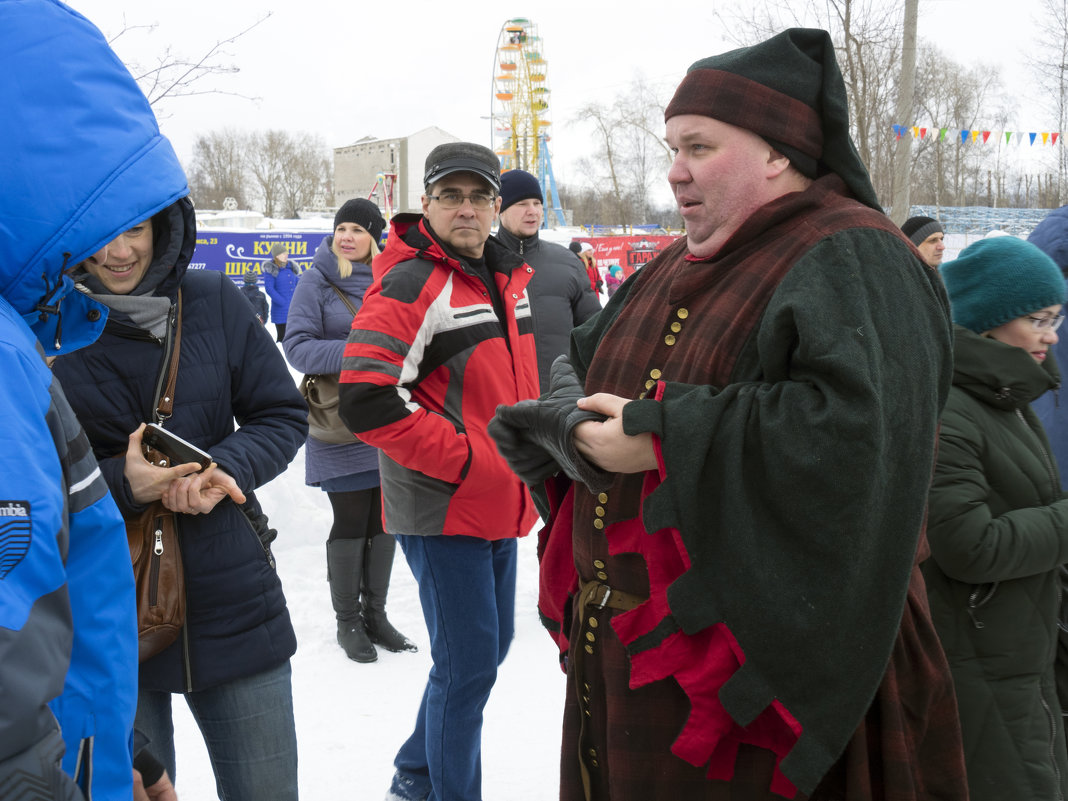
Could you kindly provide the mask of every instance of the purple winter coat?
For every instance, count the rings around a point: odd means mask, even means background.
[[[340,373],[343,352],[351,326],[353,315],[331,286],[331,282],[344,292],[355,308],[359,309],[365,292],[372,280],[371,266],[354,261],[352,274],[343,279],[338,272],[337,258],[330,249],[333,235],[324,238],[314,255],[311,266],[302,274],[292,297],[283,347],[287,359],[294,368],[305,373]],[[305,457],[306,483],[314,487],[325,479],[378,470],[378,450],[353,438],[353,444],[329,444],[309,436],[306,441]]]

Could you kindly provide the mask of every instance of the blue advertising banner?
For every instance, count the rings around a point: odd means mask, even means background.
[[[324,238],[332,232],[323,230],[301,232],[272,230],[260,231],[244,231],[220,229],[198,229],[195,249],[189,269],[208,269],[223,272],[240,285],[244,274],[250,271],[260,274],[262,264],[270,260],[271,246],[277,242],[284,243],[289,253],[290,263],[297,262],[302,270],[308,266],[315,251]]]

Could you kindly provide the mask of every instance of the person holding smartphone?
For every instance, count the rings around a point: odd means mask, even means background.
[[[265,518],[253,491],[286,469],[307,433],[306,408],[279,351],[236,286],[223,273],[188,269],[195,242],[195,214],[181,175],[182,197],[145,208],[145,216],[75,267],[72,276],[86,296],[107,306],[110,312],[100,339],[73,358],[60,356],[53,366],[86,430],[106,481],[124,517],[134,519],[156,499],[174,512],[184,565],[187,613],[182,633],[172,645],[140,664],[136,727],[145,733],[169,774],[176,778],[171,707],[173,694],[183,694],[201,728],[222,798],[235,801],[269,798],[285,801],[297,798],[297,760],[290,664],[296,641],[280,579],[267,543]],[[148,462],[142,454],[143,425],[156,405],[161,366],[170,360],[181,291],[181,333],[173,413],[165,422],[166,430],[209,454],[214,463],[203,471],[195,461],[162,468]],[[127,194],[149,193],[155,181],[152,176],[127,188]]]

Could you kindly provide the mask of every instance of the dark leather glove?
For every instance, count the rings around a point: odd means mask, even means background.
[[[580,455],[574,443],[572,433],[578,424],[587,420],[602,421],[607,417],[598,413],[585,411],[577,407],[576,401],[586,393],[566,356],[560,356],[551,365],[549,391],[540,400],[526,400],[512,406],[499,406],[488,430],[508,464],[529,484],[542,482],[556,471],[532,449],[538,448],[550,462],[572,479],[584,483],[592,492],[606,489],[612,484],[613,474],[603,471]],[[532,479],[523,478],[520,468]]]
[[[520,430],[506,423],[498,416],[494,416],[488,424],[487,431],[494,440],[499,452],[513,472],[528,486],[536,486],[558,472],[560,468],[552,457],[540,446],[526,439]],[[497,406],[497,413],[509,407]]]

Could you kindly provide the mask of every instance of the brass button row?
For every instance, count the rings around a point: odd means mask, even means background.
[[[682,328],[682,324],[679,320],[685,320],[688,316],[688,310],[684,308],[679,308],[676,313],[677,320],[672,322],[669,327],[671,333],[667,334],[664,339],[665,344],[670,347],[676,343],[677,339],[675,335],[681,332]]]
[[[645,389],[639,396],[639,399],[643,399],[647,396],[648,392],[655,388],[657,382],[663,375],[661,369],[653,368],[649,374],[649,379],[646,380],[644,385]],[[674,338],[672,337],[673,341],[667,344],[674,344]]]
[[[598,503],[594,511],[596,516],[593,522],[594,529],[602,530],[606,527],[604,519],[606,515],[605,505],[608,501],[608,494],[605,492],[600,492],[597,497]]]

